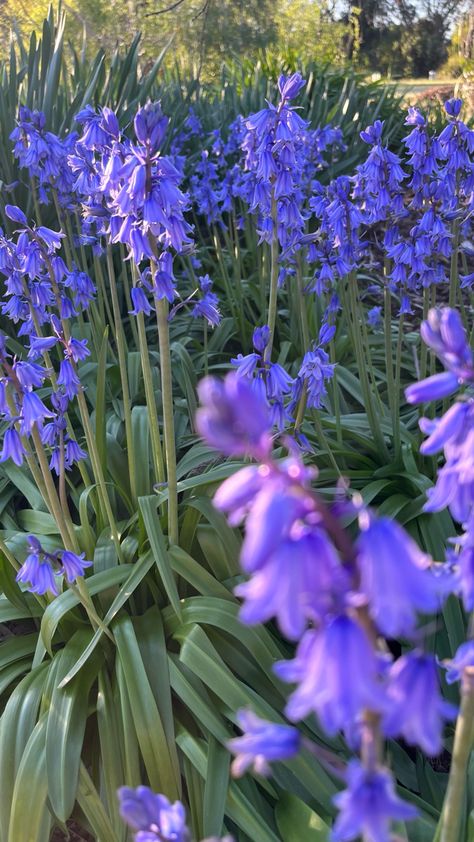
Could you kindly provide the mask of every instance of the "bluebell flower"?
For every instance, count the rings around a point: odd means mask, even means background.
[[[44,337],[39,337],[33,334],[29,338],[30,346],[28,353],[28,357],[34,360],[40,358],[46,352],[52,349],[58,343],[58,337],[54,336]]]
[[[232,774],[236,777],[241,777],[250,767],[256,773],[262,775],[270,774],[270,762],[281,761],[291,758],[298,752],[300,745],[300,735],[296,728],[290,726],[273,723],[263,720],[251,711],[247,710],[240,710],[237,714],[237,721],[239,726],[244,732],[242,736],[230,740],[227,745],[230,751],[237,755],[232,764]]]
[[[52,592],[55,596],[59,592],[53,569],[48,554],[45,554],[40,542],[31,534],[28,538],[29,553],[26,558],[16,577],[18,581],[26,582],[29,586],[29,590],[33,592],[41,595],[47,592]]]
[[[17,465],[21,467],[26,452],[23,446],[20,435],[14,427],[10,427],[5,430],[2,449],[0,456],[0,462],[2,463],[10,459]]]
[[[370,327],[374,330],[379,330],[382,326],[382,315],[381,317],[382,307],[380,306],[374,306],[368,311],[367,316],[367,322]]]
[[[210,444],[228,455],[251,455],[257,458],[265,458],[269,453],[271,441],[269,433],[270,420],[267,406],[245,381],[234,374],[229,374],[223,384],[213,377],[207,377],[199,384],[198,393],[202,405],[196,415],[196,424],[199,432]]]
[[[214,505],[221,510],[227,512],[229,521],[233,525],[238,525],[247,513],[251,504],[269,476],[270,470],[267,466],[250,465],[245,467],[233,474],[220,485],[213,499]]]
[[[295,72],[289,76],[281,75],[278,80],[278,86],[282,101],[294,99],[306,83],[299,72]]]
[[[46,121],[45,116],[42,112],[32,111],[24,106],[19,107],[18,124],[11,134],[10,139],[14,141],[14,155],[18,160],[20,166],[28,169],[30,177],[35,180],[38,191],[40,203],[49,203],[51,188],[54,188],[60,205],[68,208],[75,206],[72,195],[73,183],[73,178],[67,164],[67,158],[75,143],[77,136],[74,132],[69,133],[63,140],[46,129]]]
[[[472,531],[472,524],[469,524],[466,534],[460,539],[462,543],[461,551],[457,557],[457,561],[459,568],[459,589],[466,611],[470,611],[474,610],[474,545]]]
[[[299,684],[289,698],[285,711],[290,720],[299,721],[314,711],[318,716],[322,726],[328,734],[333,735],[339,730],[352,731],[359,721],[364,708],[379,712],[386,707],[385,695],[379,680],[377,659],[371,644],[363,628],[347,615],[339,615],[317,630],[307,630],[299,643],[294,661],[279,661],[275,666],[275,671],[282,680]]]
[[[428,419],[424,418],[420,419],[420,427],[424,433],[428,433],[429,437],[424,441],[420,447],[420,452],[426,455],[433,455],[457,440],[460,434],[465,433],[465,425],[469,423],[469,417],[472,413],[472,408],[470,403],[455,402],[440,419]]]
[[[150,147],[153,152],[157,152],[161,145],[165,135],[168,126],[169,120],[163,113],[160,102],[152,102],[148,101],[145,106],[139,108],[134,120],[134,125],[136,136],[140,143]]]
[[[64,550],[59,557],[64,573],[68,582],[72,583],[79,577],[84,576],[84,570],[88,567],[92,566],[93,562],[85,560],[85,553],[81,553],[80,555],[68,550]]]
[[[186,824],[186,818],[184,806],[178,801],[172,803],[163,795],[154,793],[148,787],[140,786],[134,789],[127,787],[122,787],[117,791],[120,803],[120,813],[122,817],[135,833],[135,842],[190,842],[190,834]]]
[[[63,388],[65,393],[70,400],[78,393],[80,386],[80,380],[76,373],[72,364],[69,359],[63,359],[60,364],[60,371],[57,380],[57,384]]]
[[[459,646],[453,658],[443,661],[442,665],[447,670],[446,675],[446,681],[449,684],[462,680],[463,676],[464,670],[468,669],[471,673],[474,672],[474,640],[469,640]]]
[[[433,756],[439,754],[442,748],[442,736],[444,721],[453,718],[458,710],[442,698],[440,691],[435,657],[414,652],[400,657],[392,666],[388,674],[388,684],[387,691],[389,702],[388,710],[381,723],[385,736],[402,736],[409,744],[419,745],[426,754]]]
[[[343,604],[345,592],[349,589],[349,580],[332,543],[323,530],[314,527],[297,529],[295,534],[282,540],[274,550],[261,568],[254,572],[249,581],[236,587],[234,593],[245,600],[239,616],[242,622],[252,624],[265,622],[275,617],[282,632],[288,639],[299,640],[309,621],[322,620],[339,604]]]
[[[451,308],[445,307],[441,309],[433,309],[429,311],[427,320],[422,323],[420,330],[423,341],[433,349],[447,370],[456,375],[461,382],[474,380],[474,366],[472,353],[465,330],[458,312]]]
[[[453,373],[449,371],[433,375],[407,387],[405,391],[405,395],[408,403],[418,403],[427,402],[440,399],[451,395],[460,387],[459,378]]]
[[[430,568],[432,559],[420,550],[412,538],[393,519],[383,518],[371,518],[366,528],[362,530],[357,541],[357,564],[360,575],[360,591],[366,597],[368,610],[378,629],[387,637],[394,638],[399,636],[408,637],[414,634],[417,610],[429,613],[438,609],[443,597],[447,595],[449,587],[454,588],[454,581],[446,577],[436,576]]]
[[[82,448],[79,445],[76,441],[68,436],[65,441],[65,468],[70,469],[74,463],[87,458],[87,452]]]
[[[90,355],[90,349],[88,348],[87,339],[80,340],[73,337],[70,337],[69,341],[64,343],[67,356],[71,358],[76,364],[80,361],[87,359]]]
[[[323,405],[327,393],[327,383],[334,375],[335,364],[329,363],[329,356],[325,350],[319,346],[313,345],[313,348],[306,352],[299,370],[293,393],[291,407],[293,411],[298,402],[300,395],[302,386],[306,387],[307,397],[307,407],[314,408],[320,409]]]
[[[48,409],[36,393],[32,391],[25,391],[23,395],[22,408],[21,434],[29,434],[36,423],[40,428],[46,417],[53,417],[53,413]]]
[[[130,292],[133,308],[129,313],[133,315],[138,315],[138,313],[144,313],[145,315],[149,315],[153,309],[147,296],[143,288],[141,287],[133,287]]]
[[[269,326],[265,325],[260,327],[256,327],[253,332],[252,342],[255,349],[257,353],[262,354],[267,346],[270,338],[270,331]]]
[[[278,548],[283,540],[290,536],[297,521],[302,520],[311,509],[311,500],[303,495],[298,484],[292,485],[285,476],[274,471],[266,476],[265,483],[253,502],[252,507],[246,521],[246,532],[241,552],[241,565],[246,572],[252,572],[261,568]]]
[[[48,375],[48,371],[43,366],[33,363],[24,362],[20,360],[16,360],[12,367],[19,382],[24,389],[40,388]]]
[[[219,303],[217,295],[212,292],[212,282],[208,274],[198,278],[199,286],[203,296],[197,302],[193,303],[191,314],[193,318],[204,317],[211,326],[216,326],[220,323],[221,317],[218,307]]]
[[[392,820],[403,821],[413,819],[417,814],[416,808],[400,799],[395,792],[395,783],[389,770],[380,766],[370,770],[357,760],[352,760],[347,767],[347,788],[332,799],[340,811],[331,835],[332,842],[351,842],[363,836],[367,842],[390,842],[391,837],[389,829]]]

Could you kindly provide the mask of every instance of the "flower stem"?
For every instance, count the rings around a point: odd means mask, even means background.
[[[264,353],[264,361],[268,363],[271,359],[274,338],[277,310],[278,276],[278,266],[279,248],[277,222],[277,203],[274,195],[272,199],[271,215],[273,224],[271,245],[270,268],[270,291],[268,305],[267,325],[269,329],[269,340]]]
[[[90,422],[88,408],[82,388],[80,388],[77,395],[81,418],[84,429],[87,444],[95,478],[99,489],[99,495],[102,500],[109,524],[112,538],[119,560],[123,563],[123,558],[120,543],[120,539],[115,519],[108,494],[107,489],[93,430]]]
[[[128,466],[130,481],[130,486],[132,502],[136,502],[137,498],[136,485],[136,461],[133,438],[130,395],[127,368],[127,353],[116,283],[111,247],[107,245],[107,264],[109,283],[113,309],[116,342],[118,355],[122,393],[127,451]]]
[[[163,409],[163,424],[166,453],[167,480],[168,490],[168,536],[170,544],[178,544],[179,535],[178,528],[178,509],[177,488],[176,455],[173,402],[171,360],[168,315],[169,307],[167,299],[155,299],[158,329]]]
[[[384,290],[384,327],[385,357],[387,376],[387,380],[388,402],[391,414],[392,422],[393,450],[396,455],[399,451],[400,443],[399,410],[398,393],[396,393],[394,368],[393,349],[392,326],[391,301],[391,292],[386,282]]]
[[[442,826],[440,842],[459,842],[459,833],[462,816],[462,809],[467,779],[468,766],[474,739],[474,669],[469,667],[464,670],[461,688],[461,704],[456,726],[451,766],[441,820]]]
[[[348,291],[349,295],[346,304],[346,311],[348,314],[348,321],[352,333],[352,337],[357,363],[359,377],[367,416],[372,434],[383,456],[388,460],[388,453],[385,441],[379,425],[377,422],[377,415],[374,405],[373,398],[367,373],[367,367],[368,361],[364,353],[361,330],[357,317],[359,312],[356,290],[357,280],[355,273],[350,273],[348,280]],[[346,297],[345,283],[341,282],[341,291]]]
[[[450,274],[449,297],[449,307],[455,307],[459,283],[458,259],[460,232],[460,219],[455,219],[453,224],[452,239],[452,249],[450,263]]]
[[[72,523],[68,521],[67,516],[63,511],[52,477],[48,462],[40,436],[39,432],[35,423],[31,433],[42,476],[48,497],[49,505],[64,544],[65,548],[70,548],[75,552],[79,552],[79,547]]]
[[[142,371],[144,381],[145,395],[149,417],[150,433],[156,478],[159,483],[165,483],[165,469],[164,465],[160,431],[153,384],[153,380],[151,367],[147,343],[145,325],[143,313],[138,313],[137,317],[138,333],[139,340]]]

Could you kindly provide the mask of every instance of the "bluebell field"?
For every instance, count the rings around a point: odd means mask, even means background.
[[[313,126],[298,103],[311,82],[297,72],[275,79],[272,97],[252,113],[236,114],[228,126],[206,129],[192,104],[179,126],[156,99],[126,115],[105,105],[82,104],[67,131],[56,135],[42,112],[22,103],[9,141],[20,176],[3,191],[5,225],[0,237],[1,333],[0,620],[8,631],[1,645],[0,842],[43,842],[71,819],[99,842],[330,840],[473,842],[472,751],[474,732],[474,520],[472,292],[474,281],[474,137],[458,98],[447,101],[441,130],[415,107],[408,108],[399,144],[386,137],[383,120],[376,119],[360,133],[361,164],[345,166],[350,139],[336,122]],[[28,189],[28,205],[15,204],[19,182]]]

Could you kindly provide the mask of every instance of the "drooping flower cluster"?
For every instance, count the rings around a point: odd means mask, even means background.
[[[429,436],[421,447],[421,452],[428,455],[444,450],[446,462],[439,472],[436,485],[429,493],[428,502],[425,507],[425,511],[438,511],[448,506],[454,519],[461,523],[466,523],[470,516],[474,501],[474,476],[471,457],[474,432],[473,399],[466,393],[464,400],[454,403],[440,419],[421,419],[421,428]],[[459,314],[450,308],[430,311],[428,319],[421,327],[422,338],[433,350],[446,368],[445,373],[436,374],[407,388],[406,396],[409,403],[422,403],[450,396],[462,385],[474,384],[474,361]]]
[[[275,619],[284,636],[298,642],[294,660],[277,663],[275,669],[280,678],[295,685],[284,712],[295,724],[314,712],[329,735],[342,731],[353,746],[363,744],[375,721],[385,736],[398,736],[434,755],[441,751],[444,720],[452,718],[454,711],[440,696],[435,658],[416,649],[392,662],[383,645],[383,638],[398,635],[418,641],[418,613],[435,611],[455,585],[449,570],[422,553],[401,526],[364,508],[357,500],[351,505],[359,520],[359,536],[353,544],[340,521],[337,507],[325,505],[311,487],[313,473],[294,452],[278,463],[271,456],[271,414],[265,398],[234,372],[222,383],[208,377],[200,385],[201,408],[197,412],[197,429],[210,444],[229,455],[251,455],[260,463],[246,466],[220,485],[213,501],[234,526],[245,520],[245,532],[240,562],[249,579],[234,590],[243,600],[241,620],[251,624]],[[381,840],[391,818],[411,817],[415,811],[395,798],[390,772],[382,765],[382,757],[373,754],[370,762],[350,767],[347,791],[337,798],[342,811],[334,830],[334,839],[355,839],[362,829],[368,833],[377,825]],[[266,723],[245,713],[239,721],[246,733],[229,744],[238,755],[233,767],[238,773],[252,765],[257,771],[267,771],[267,762],[287,759],[298,750],[297,731],[285,725]]]
[[[273,363],[265,359],[265,351],[270,338],[270,332],[267,326],[255,328],[253,335],[253,343],[254,351],[246,355],[240,354],[231,361],[235,367],[239,376],[244,378],[262,398],[267,400],[271,413],[273,423],[281,431],[292,419],[284,404],[285,397],[291,392],[293,380],[279,363]]]
[[[69,550],[57,550],[53,552],[46,551],[42,546],[40,541],[34,535],[28,535],[28,554],[17,576],[17,580],[28,584],[29,590],[40,595],[48,592],[58,596],[58,577],[64,575],[69,584],[75,582],[78,577],[82,577],[86,568],[92,566],[92,562],[85,559],[85,552],[79,555]]]
[[[458,547],[458,553],[448,553],[458,572],[458,588],[468,612],[474,609],[474,473],[472,456],[474,437],[474,401],[471,391],[474,381],[474,360],[459,313],[449,308],[431,311],[421,329],[422,338],[436,354],[446,370],[408,387],[406,391],[407,400],[411,403],[423,403],[450,396],[462,387],[467,387],[460,397],[440,418],[421,418],[420,423],[421,430],[429,436],[421,445],[421,452],[429,456],[444,451],[445,463],[439,470],[435,487],[429,490],[425,511],[436,512],[448,507],[453,518],[463,526],[464,533],[452,540]]]
[[[14,142],[13,152],[19,163],[20,167],[28,169],[30,176],[37,181],[39,199],[41,203],[48,204],[51,200],[51,191],[54,191],[61,206],[69,208],[74,206],[73,195],[73,185],[74,179],[68,164],[68,157],[74,147],[77,137],[76,132],[71,132],[62,139],[52,132],[46,130],[46,121],[43,112],[32,111],[25,106],[20,106],[17,126],[10,135],[10,139]]]
[[[190,836],[186,823],[185,811],[183,805],[179,802],[172,803],[163,795],[153,793],[150,789],[143,785],[134,790],[128,787],[122,787],[118,792],[120,803],[120,810],[122,817],[136,833],[135,838],[136,842],[189,842]]]
[[[118,791],[121,817],[133,829],[135,842],[190,842],[191,835],[186,823],[185,807],[178,801],[172,803],[163,794],[156,794],[146,786],[140,786],[135,789],[128,787],[121,787]],[[216,837],[208,838],[202,842],[233,842],[231,837],[216,838]]]
[[[75,188],[82,196],[85,237],[104,239],[110,243],[122,243],[127,246],[130,255],[138,270],[131,293],[133,313],[151,313],[157,300],[166,299],[172,304],[178,294],[174,269],[174,255],[188,253],[193,249],[192,228],[184,216],[189,208],[189,195],[181,190],[183,175],[177,161],[161,152],[169,121],[163,113],[159,102],[148,103],[137,111],[134,121],[135,141],[131,141],[122,133],[116,116],[110,109],[104,108],[97,112],[89,106],[75,117],[83,125],[83,131],[69,160],[76,177]],[[213,326],[219,322],[217,297],[211,290],[211,282],[207,275],[198,280],[202,296],[191,308],[193,317],[202,316]],[[182,303],[172,310],[173,315],[197,293],[195,289],[190,296],[179,294]]]

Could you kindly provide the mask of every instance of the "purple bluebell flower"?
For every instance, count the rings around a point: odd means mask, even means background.
[[[301,493],[301,489],[298,484],[292,485],[285,476],[273,471],[267,477],[265,483],[253,502],[251,509],[246,521],[246,530],[241,552],[240,561],[243,569],[247,572],[254,572],[267,563],[270,558],[286,538],[290,537],[297,522],[303,519],[312,509],[312,502],[310,498]]]
[[[338,602],[343,603],[343,596],[350,583],[333,545],[323,530],[316,528],[298,529],[299,534],[284,539],[276,548],[262,567],[255,572],[249,581],[236,587],[234,593],[245,600],[239,616],[242,622],[251,624],[265,622],[275,616],[282,632],[288,639],[299,640],[309,620],[322,620],[332,611]]]
[[[186,824],[186,818],[184,806],[178,801],[171,803],[164,795],[156,794],[146,786],[140,786],[135,789],[127,787],[122,787],[117,791],[120,803],[120,813],[125,822],[130,826],[135,833],[135,842],[190,842],[190,834]]]
[[[74,439],[67,437],[65,443],[65,468],[70,469],[74,463],[87,458],[87,452],[82,448],[79,445]]]
[[[447,670],[446,675],[446,681],[449,684],[462,680],[463,676],[464,670],[469,669],[470,673],[474,673],[474,640],[469,640],[459,646],[453,658],[443,661],[442,665]]]
[[[449,371],[433,375],[417,383],[409,385],[405,391],[405,395],[408,402],[412,404],[433,401],[452,395],[459,387],[460,383],[459,378],[453,373]]]
[[[23,211],[19,207],[7,204],[5,206],[5,213],[7,217],[13,221],[21,224],[27,227],[28,225],[27,219]]]
[[[70,400],[77,394],[80,387],[80,381],[69,359],[61,360],[60,367],[60,371],[57,380],[57,384],[63,388],[65,393]]]
[[[466,611],[470,611],[474,610],[474,544],[471,530],[473,525],[470,523],[466,533],[461,540],[463,544],[460,553],[456,558],[459,566],[459,590],[461,594]]]
[[[296,72],[288,76],[281,75],[278,80],[278,87],[282,100],[290,100],[295,98],[306,83],[299,72]]]
[[[251,455],[259,459],[265,459],[270,450],[271,440],[269,432],[270,420],[267,406],[249,385],[235,374],[230,373],[223,383],[212,377],[207,377],[199,384],[198,393],[202,405],[196,415],[196,424],[200,434],[204,438],[213,446],[228,455]]]
[[[420,331],[423,341],[434,350],[446,369],[456,375],[461,382],[474,380],[474,366],[472,353],[465,330],[458,312],[453,309],[445,307],[441,309],[433,309],[429,311],[427,320],[422,323]]]
[[[469,421],[469,417],[472,411],[470,404],[458,402],[453,404],[440,419],[420,419],[420,427],[424,433],[428,433],[429,437],[424,441],[420,447],[420,452],[426,455],[432,455],[447,447],[451,441],[451,443],[457,440],[460,434],[465,430],[465,426]]]
[[[215,327],[220,323],[221,317],[219,310],[219,302],[216,294],[212,292],[212,282],[208,274],[198,278],[199,286],[203,296],[192,306],[191,314],[193,318],[204,317],[210,326]]]
[[[409,744],[419,745],[426,754],[433,756],[438,755],[442,748],[442,733],[445,719],[451,719],[456,715],[457,709],[442,698],[440,691],[435,658],[430,655],[413,652],[399,658],[391,667],[387,677],[388,681],[387,693],[389,701],[389,706],[382,723],[383,733],[388,736],[402,736]]]
[[[65,342],[65,348],[67,356],[71,358],[76,363],[85,360],[91,353],[87,343],[87,339],[80,340],[73,337],[72,336],[66,344]]]
[[[237,721],[244,734],[229,741],[227,746],[236,756],[232,764],[232,774],[236,777],[240,777],[250,768],[258,774],[266,776],[271,773],[269,762],[281,761],[291,758],[298,752],[300,745],[300,735],[296,728],[291,726],[273,723],[263,720],[251,711],[247,710],[240,710],[237,714]]]
[[[0,454],[0,464],[10,459],[18,466],[21,466],[26,452],[24,448],[19,434],[13,426],[6,429],[4,436],[2,450]]]
[[[29,586],[29,590],[33,592],[41,595],[47,592],[57,595],[59,591],[50,559],[49,555],[44,553],[42,546],[38,539],[31,535],[28,538],[29,553],[26,558],[16,577],[18,581],[26,582]]]
[[[347,789],[335,796],[333,800],[340,811],[335,823],[331,838],[335,842],[351,842],[362,836],[369,842],[390,842],[391,837],[389,827],[392,820],[403,821],[413,819],[417,814],[416,808],[400,799],[395,792],[395,783],[389,770],[380,766],[369,770],[357,760],[351,760],[347,770]]]
[[[422,446],[422,453],[433,454],[443,447],[446,463],[439,471],[435,487],[428,490],[428,500],[424,508],[427,512],[438,511],[448,506],[454,519],[460,523],[466,523],[470,517],[472,504],[474,500],[474,472],[471,456],[474,438],[474,401],[470,398],[453,405],[441,419],[421,419],[420,427],[429,437]],[[446,396],[454,392],[460,385],[474,383],[474,369],[472,355],[463,326],[457,312],[449,308],[431,310],[421,330],[424,341],[433,349],[448,370],[409,387],[406,391],[408,402],[417,402]]]
[[[270,473],[270,468],[266,466],[249,465],[233,474],[220,485],[213,499],[214,505],[221,510],[227,512],[229,523],[236,526],[242,521],[254,499],[263,486]]]
[[[314,408],[320,409],[323,405],[327,393],[327,383],[334,375],[335,364],[329,363],[329,356],[325,350],[319,346],[313,346],[313,348],[307,351],[304,357],[298,373],[293,392],[292,401],[290,405],[292,412],[295,409],[300,397],[303,386],[307,389],[307,407]]]
[[[298,684],[297,688],[291,695],[286,707],[286,714],[291,721],[298,721],[315,711],[325,731],[332,736],[340,730],[351,732],[359,721],[363,710],[367,708],[377,711],[383,710],[386,705],[385,694],[379,681],[377,659],[371,644],[365,632],[358,622],[345,615],[339,615],[317,630],[307,630],[299,643],[294,661],[279,661],[275,666],[276,673],[282,680]]]
[[[46,352],[52,349],[58,341],[58,337],[54,336],[44,337],[38,337],[34,335],[30,335],[30,348],[28,353],[28,357],[34,360],[39,358]]]
[[[163,113],[160,102],[148,102],[138,110],[134,120],[134,125],[136,136],[140,143],[150,147],[155,152],[158,150],[164,138],[169,121]]]
[[[456,118],[459,116],[463,102],[461,98],[451,98],[445,102],[444,106],[446,111],[449,116]]]
[[[360,574],[360,590],[367,600],[368,610],[378,629],[388,637],[411,636],[415,628],[417,611],[431,612],[439,608],[443,595],[447,595],[449,586],[454,587],[454,580],[435,575],[430,568],[432,559],[421,551],[415,542],[400,525],[388,518],[372,518],[361,532],[357,541],[357,564]]]
[[[133,308],[129,313],[133,315],[138,315],[138,313],[144,313],[145,315],[149,315],[153,309],[147,296],[143,288],[141,287],[133,287],[130,292]]]
[[[72,583],[79,577],[84,576],[84,570],[89,567],[92,566],[93,562],[85,560],[85,553],[81,553],[80,555],[68,550],[64,550],[60,555],[59,559],[68,582]]]
[[[53,413],[49,411],[43,402],[35,392],[31,391],[27,391],[23,393],[22,410],[21,430],[22,434],[29,434],[36,423],[40,427],[46,417],[53,417]]]
[[[263,354],[268,344],[270,337],[270,331],[269,326],[265,325],[260,327],[256,327],[253,332],[252,342],[255,349],[259,354]]]
[[[381,314],[382,308],[381,306],[374,306],[368,311],[367,316],[367,323],[374,331],[382,327],[382,318]]]

